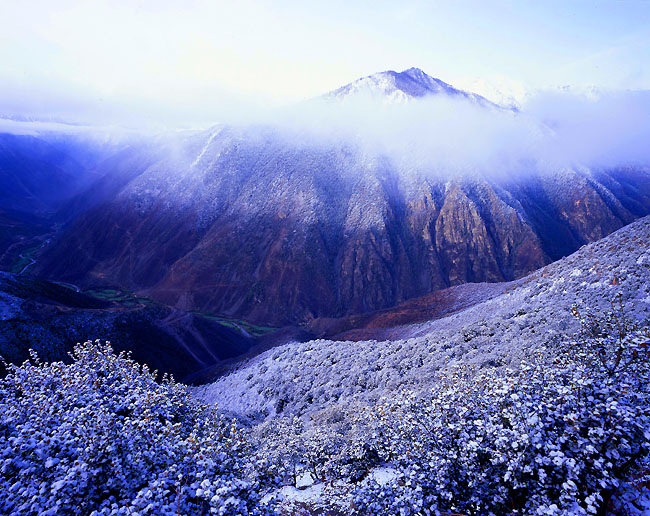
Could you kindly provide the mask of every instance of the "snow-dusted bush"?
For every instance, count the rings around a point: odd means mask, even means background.
[[[339,406],[334,406],[313,415],[308,420],[295,416],[271,418],[253,429],[252,437],[255,442],[260,459],[266,466],[270,476],[279,485],[297,485],[298,477],[307,473],[315,482],[329,482],[340,479],[356,481],[364,477],[368,470],[379,462],[378,454],[368,447],[367,421],[361,421],[359,416],[368,411],[363,408],[355,406],[344,411]]]
[[[278,485],[287,484],[296,485],[306,451],[304,434],[304,421],[296,416],[288,416],[268,420],[254,428],[253,434],[260,462],[264,465],[266,474],[269,481]]]
[[[234,425],[224,421],[211,409],[194,401],[183,386],[166,377],[158,384],[155,375],[123,354],[113,355],[110,345],[97,342],[77,345],[70,364],[40,362],[36,356],[19,366],[8,365],[8,374],[0,383],[0,513],[11,515],[93,515],[126,514],[134,515],[197,514],[243,515],[268,513],[269,509],[260,504],[261,493],[260,476],[246,474],[254,469],[245,440]]]
[[[381,486],[373,482],[357,491],[355,503],[359,513],[392,515],[430,514],[497,515],[505,514],[550,515],[597,514],[607,504],[611,493],[620,488],[636,465],[650,451],[649,338],[647,332],[615,315],[609,315],[602,319],[586,317],[577,340],[551,357],[541,357],[518,370],[500,374],[494,371],[477,376],[465,375],[461,369],[453,372],[426,397],[412,394],[378,409],[378,442],[389,449],[386,458],[400,471],[399,479]]]

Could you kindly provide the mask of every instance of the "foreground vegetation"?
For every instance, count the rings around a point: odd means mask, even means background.
[[[349,512],[370,515],[460,514],[465,515],[572,515],[605,514],[613,496],[631,488],[628,483],[650,452],[650,338],[648,330],[614,312],[603,317],[582,316],[581,332],[558,348],[539,353],[515,371],[493,369],[477,374],[467,369],[452,369],[431,391],[394,393],[382,403],[371,407],[333,405],[308,419],[285,413],[247,430],[219,417],[212,408],[194,401],[183,386],[168,378],[156,381],[155,375],[123,354],[115,355],[108,344],[88,343],[76,346],[71,364],[41,362],[36,356],[19,366],[8,365],[8,374],[0,383],[0,485],[2,514],[210,514],[231,515],[272,514],[280,501],[266,495],[282,485],[293,484],[306,472],[317,482],[347,485]],[[368,474],[379,467],[391,470],[392,476],[383,482]]]
[[[648,332],[616,315],[611,314],[602,320],[588,315],[583,321],[580,334],[553,358],[540,354],[534,362],[499,375],[492,372],[469,379],[458,370],[438,385],[427,399],[409,395],[380,409],[376,444],[400,471],[399,481],[383,486],[373,484],[357,492],[357,503],[362,512],[377,514],[436,514],[440,512],[468,514],[563,514],[580,515],[605,513],[613,494],[621,490],[635,468],[650,450],[649,355],[650,340]]]
[[[103,514],[208,514],[231,515],[268,513],[267,508],[260,503],[262,485],[255,479],[254,468],[244,438],[234,425],[224,421],[211,408],[194,402],[183,386],[166,377],[156,383],[155,375],[123,354],[115,355],[108,344],[87,342],[75,348],[72,365],[42,363],[36,357],[20,366],[9,366],[9,373],[0,385],[0,492],[4,493],[0,513],[22,515]]]

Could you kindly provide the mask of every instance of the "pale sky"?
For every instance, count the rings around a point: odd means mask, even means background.
[[[477,78],[486,78],[536,89],[564,85],[591,85],[608,89],[650,89],[650,1],[489,1],[321,1],[238,1],[0,0],[0,114],[47,115],[82,120],[95,117],[152,116],[168,113],[174,120],[210,118],[251,106],[285,105],[329,91],[360,77],[388,69],[401,70],[415,66],[453,85],[465,87]]]

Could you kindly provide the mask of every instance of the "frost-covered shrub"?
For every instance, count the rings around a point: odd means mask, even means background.
[[[380,463],[379,451],[371,445],[373,426],[368,420],[369,409],[365,404],[357,403],[352,403],[345,406],[334,406],[309,416],[310,424],[305,435],[307,452],[306,459],[311,469],[317,473],[317,477],[327,481],[338,480],[354,483],[364,479],[371,469]]]
[[[308,420],[295,416],[289,416],[272,418],[254,428],[252,434],[261,462],[265,464],[270,478],[279,485],[296,485],[299,476],[307,472],[315,482],[329,482],[339,479],[357,481],[364,477],[370,469],[379,462],[379,454],[368,446],[367,426],[367,421],[360,421],[359,415],[368,412],[356,406],[357,414],[350,409],[343,411],[340,407],[334,406],[311,416]]]
[[[286,484],[296,485],[299,474],[306,450],[304,444],[305,440],[303,435],[304,423],[301,418],[294,416],[288,416],[268,420],[254,428],[253,435],[259,460],[264,466],[265,473],[269,482],[279,485]]]
[[[429,514],[498,515],[506,514],[551,515],[598,514],[607,505],[610,495],[628,479],[632,469],[650,451],[649,338],[646,332],[612,314],[603,319],[585,318],[578,340],[551,358],[542,357],[518,370],[502,374],[492,371],[477,377],[453,372],[426,397],[412,394],[377,410],[379,438],[389,451],[385,457],[400,471],[399,479],[382,486],[372,483],[357,490],[355,503],[359,513],[392,515]]]
[[[185,387],[164,376],[162,383],[156,382],[155,375],[123,354],[113,355],[110,344],[88,343],[76,346],[71,364],[40,362],[36,356],[19,366],[8,365],[8,374],[0,384],[0,514],[24,515],[195,514],[243,515],[268,513],[268,509],[260,504],[261,492],[260,477],[246,475],[246,471],[254,470],[245,440],[234,425],[224,421],[211,409],[192,400]]]

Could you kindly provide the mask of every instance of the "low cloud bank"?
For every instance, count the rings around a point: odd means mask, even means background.
[[[362,97],[344,102],[317,100],[272,115],[264,121],[282,128],[289,139],[305,143],[354,143],[372,155],[386,155],[406,168],[423,169],[448,175],[450,171],[507,174],[581,166],[596,167],[650,166],[650,91],[608,93],[592,98],[564,92],[543,92],[534,97],[522,112],[488,107],[464,99],[439,96],[400,104],[387,104],[375,98]]]
[[[553,131],[546,152],[568,162],[575,162],[595,167],[638,166],[650,166],[650,91],[625,91],[601,94],[596,98],[590,98],[576,94],[552,92],[542,93],[533,98],[527,106],[526,115],[548,127]]]
[[[70,121],[97,127],[129,127],[145,133],[158,132],[164,128],[205,128],[217,122],[242,126],[259,125],[279,131],[294,145],[352,145],[371,156],[386,156],[399,164],[402,170],[425,170],[432,174],[479,172],[485,174],[508,174],[582,166],[607,168],[629,166],[650,166],[650,91],[620,91],[588,96],[564,91],[541,92],[529,100],[520,112],[490,107],[465,98],[439,95],[403,103],[390,103],[380,96],[356,95],[343,101],[325,97],[282,108],[265,107],[245,101],[220,102],[216,92],[214,105],[206,107],[200,118],[195,117],[198,107],[186,109],[192,100],[179,99],[178,105],[155,108],[145,102],[126,101],[113,103],[73,97],[72,92],[59,92],[49,105],[37,92],[14,90],[4,97],[4,113],[25,113],[43,120]],[[44,130],[48,128],[29,126],[14,130]],[[4,123],[3,132],[11,132],[11,128]]]

